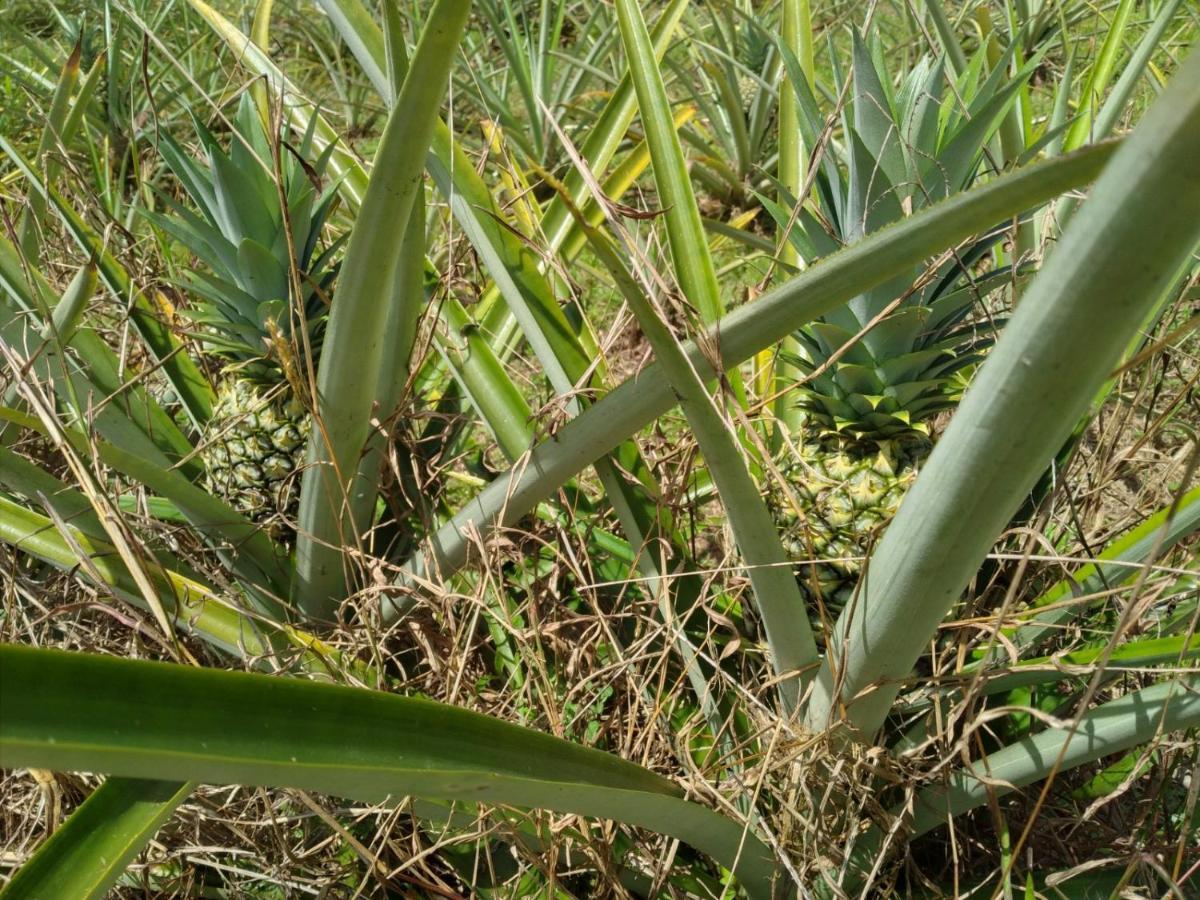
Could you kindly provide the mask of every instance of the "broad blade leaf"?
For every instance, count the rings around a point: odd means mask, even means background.
[[[45,898],[71,898],[75,900],[96,900],[105,896],[130,862],[177,807],[191,793],[193,785],[185,783],[114,777],[106,779],[16,873],[3,890],[4,900],[41,900]]]
[[[431,701],[354,688],[290,679],[6,645],[0,648],[0,766],[36,766],[60,771],[87,770],[136,777],[295,787],[376,802],[410,795],[541,808],[616,819],[677,837],[739,872],[751,896],[768,899],[775,865],[767,848],[738,823],[682,798],[682,790],[669,780],[617,757],[469,711]]]

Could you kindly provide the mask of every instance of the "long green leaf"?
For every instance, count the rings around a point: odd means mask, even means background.
[[[1154,53],[1160,49],[1163,36],[1172,23],[1183,0],[1167,0],[1161,6],[1150,27],[1143,36],[1127,62],[1121,75],[1096,114],[1091,136],[1093,140],[1106,138],[1111,134],[1126,107],[1138,82],[1143,76]]]
[[[550,283],[541,270],[537,255],[509,229],[487,186],[449,130],[439,122],[428,163],[429,170],[440,191],[451,205],[455,218],[480,256],[521,328],[522,332],[557,393],[574,397],[580,378],[591,369],[593,360],[557,301]]]
[[[944,51],[951,65],[951,70],[957,74],[962,73],[969,65],[965,54],[940,0],[926,0],[924,5],[933,21]]]
[[[256,659],[261,666],[272,665],[282,668],[298,667],[308,672],[328,672],[340,666],[337,652],[308,634],[288,626],[256,619],[207,585],[148,558],[142,561],[143,570],[175,628],[193,634],[225,653]],[[98,586],[111,589],[120,599],[144,609],[148,607],[139,587],[111,545],[68,525],[61,531],[52,520],[0,495],[0,541],[66,572],[79,573]]]
[[[651,156],[655,182],[666,221],[668,238],[677,279],[684,296],[698,310],[704,325],[712,325],[723,315],[724,309],[707,241],[668,99],[650,37],[638,5],[630,0],[617,0],[616,4],[623,41]]]
[[[264,531],[226,503],[195,484],[181,473],[104,441],[89,441],[85,434],[63,427],[62,434],[81,457],[90,457],[94,448],[98,460],[131,478],[137,483],[169,500],[194,529],[218,554],[230,572],[256,588],[256,599],[273,619],[284,621],[285,615],[275,598],[285,595],[289,570],[285,567],[286,553]],[[18,458],[13,453],[13,462],[3,467],[10,470]]]
[[[69,111],[70,97],[78,80],[82,45],[78,41],[62,68],[47,114],[45,125],[38,145],[34,162],[47,170],[47,183],[50,183],[50,153],[63,138],[62,131]],[[20,219],[18,244],[26,258],[35,266],[40,264],[41,250],[41,232],[44,226],[47,203],[45,196],[36,189],[29,193],[27,206]]]
[[[1050,776],[1146,743],[1155,737],[1200,726],[1200,677],[1193,675],[1156,684],[1120,697],[1087,712],[1078,721],[1045,730],[972,763],[970,767],[953,772],[942,783],[922,790],[915,799],[909,833],[915,837],[946,823],[969,810]],[[857,840],[846,863],[847,872],[841,876],[841,890],[854,895],[865,876],[872,871],[885,836],[877,825]],[[828,883],[819,883],[816,896],[845,896],[833,891]],[[896,809],[892,815],[906,815],[906,809]]]
[[[12,494],[26,498],[30,503],[41,505],[55,517],[94,542],[107,543],[108,535],[91,503],[83,493],[35,465],[6,447],[0,446],[0,483]],[[188,579],[197,580],[200,576],[166,549],[146,547],[161,566]],[[64,547],[63,559],[70,558],[69,548]],[[49,520],[43,519],[44,524],[49,525]]]
[[[853,731],[866,739],[880,727],[899,689],[896,681],[909,671],[1003,529],[1083,413],[1153,303],[1200,240],[1200,168],[1193,165],[1200,151],[1200,54],[1184,65],[1100,178],[1087,203],[1035,279],[870,560],[858,600],[839,617],[835,642],[815,685],[807,716],[809,728],[824,729],[843,711]]]
[[[52,313],[49,329],[45,329],[43,333],[52,332],[53,338],[61,350],[63,345],[68,342],[78,327],[87,304],[92,298],[98,284],[98,277],[96,265],[89,261],[77,273],[61,296]]]
[[[330,620],[347,592],[346,560],[342,548],[357,541],[347,509],[348,488],[367,438],[383,350],[381,338],[388,316],[400,246],[411,210],[420,189],[426,156],[470,5],[469,0],[438,0],[430,13],[413,58],[411,69],[383,133],[372,174],[339,275],[338,300],[331,313],[317,378],[316,423],[302,483],[293,596],[300,610],[316,620]]]
[[[263,590],[259,597],[265,611],[280,622],[287,618],[276,600],[286,595],[289,571],[286,551],[272,540],[262,527],[250,521],[224,501],[198,486],[177,471],[161,467],[136,455],[110,445],[103,444],[98,447],[100,459],[160,496],[170,500],[192,526],[195,532],[217,551],[230,573]]]
[[[1079,110],[1064,138],[1064,149],[1068,151],[1076,149],[1095,137],[1092,133],[1094,113],[1106,91],[1115,68],[1117,59],[1124,47],[1124,38],[1135,4],[1134,0],[1120,0],[1115,11],[1112,21],[1105,30],[1105,37],[1099,53],[1090,70],[1088,78],[1083,87]]]
[[[1110,157],[1115,145],[1106,144],[1015,171],[987,184],[948,199],[869,236],[816,265],[794,279],[724,317],[717,327],[723,366],[732,367],[835,306],[976,233],[984,224],[1002,221],[1093,180]],[[406,572],[419,576],[431,564],[444,574],[458,570],[466,561],[468,545],[460,529],[475,527],[485,534],[513,523],[584,468],[672,407],[677,400],[656,366],[650,365],[532,450],[528,462],[498,478],[430,538],[428,550],[406,563]],[[710,378],[716,376],[702,351],[690,341],[685,347],[690,363]],[[392,619],[400,610],[385,605],[385,618]]]
[[[336,31],[347,45],[379,96],[385,98],[389,96],[390,84],[387,69],[385,45],[383,33],[365,6],[358,0],[317,0],[318,4],[332,23]]]
[[[1194,675],[1171,680],[1123,696],[1089,711],[1076,723],[1048,729],[994,753],[974,765],[971,770],[952,774],[945,785],[929,788],[919,793],[912,828],[916,836],[944,824],[948,819],[988,802],[989,796],[1001,795],[1047,777],[1053,771],[1064,771],[1142,744],[1156,736],[1200,726],[1200,678]]]
[[[637,99],[629,73],[625,73],[579,148],[579,154],[594,174],[604,173],[624,138],[637,110]],[[577,169],[572,169],[563,179],[565,198],[556,193],[547,204],[540,225],[548,247],[556,249],[564,245],[573,227],[573,220],[567,205],[567,199],[582,208],[589,194],[586,180]],[[675,35],[678,24],[689,4],[684,0],[672,0],[662,11],[651,32],[651,39],[655,61],[661,62]],[[620,194],[608,193],[613,199]],[[672,127],[680,127],[677,121]]]
[[[687,800],[673,782],[614,756],[465,710],[425,700],[315,682],[6,645],[0,647],[0,765],[95,771],[134,777],[295,787],[376,802],[410,795],[541,808],[616,819],[677,837],[737,871],[751,896],[769,899],[775,867],[770,851],[734,821]]]
[[[84,495],[5,446],[0,445],[0,484],[14,494],[22,495],[31,500],[40,500],[60,518],[93,539],[105,541],[107,536],[92,506]]]
[[[1072,668],[1093,666],[1103,659],[1105,675],[1113,675],[1125,671],[1134,672],[1155,666],[1181,663],[1200,655],[1200,634],[1152,638],[1130,642],[1113,649],[1106,643],[1045,657],[1023,660],[1008,673],[989,678],[982,693],[992,695],[1028,685],[1051,683],[1073,677],[1066,667]]]
[[[1033,607],[1056,606],[1074,596],[1087,596],[1123,583],[1142,571],[1142,564],[1152,561],[1154,554],[1161,553],[1200,530],[1200,488],[1196,488],[1174,503],[1154,514],[1128,533],[1105,547],[1095,561],[1045,592],[1033,602]],[[1059,606],[1036,615],[1030,622],[1015,629],[1008,639],[1018,647],[1027,647],[1060,630],[1064,623],[1085,613],[1088,605],[1077,604],[1069,606]],[[1004,656],[1003,651],[997,650],[997,659]]]
[[[34,364],[45,348],[54,347],[53,353],[61,354],[75,332],[85,309],[95,293],[98,283],[96,267],[90,262],[78,271],[48,316],[39,310],[45,322],[41,330],[41,344],[33,342],[20,347],[26,357]],[[33,338],[33,330],[24,323],[14,323],[10,321],[3,326],[4,331],[17,330],[25,337]],[[11,405],[19,389],[18,381],[14,379],[4,393],[4,405]],[[11,329],[14,324],[18,325],[18,329]]]
[[[781,36],[783,45],[798,62],[795,71],[786,65],[784,81],[780,88],[778,116],[778,138],[779,156],[777,172],[780,185],[800,203],[807,174],[808,153],[800,123],[800,114],[794,78],[804,78],[811,93],[814,77],[813,25],[809,0],[784,0],[781,4],[782,31]],[[799,353],[795,339],[788,339],[774,363],[774,392],[779,393],[774,412],[791,433],[795,433],[802,414],[801,406],[788,398],[785,388],[800,381],[802,374],[789,359]],[[781,262],[797,269],[806,264],[791,240],[783,239],[778,254]]]
[[[193,453],[191,444],[172,420],[135,380],[130,380],[112,349],[92,329],[77,326],[72,334],[62,337],[73,353],[61,353],[56,346],[44,346],[40,370],[53,379],[60,398],[73,407],[76,415],[117,445],[168,466]],[[0,297],[0,325],[10,346],[20,353],[42,344],[44,334],[53,330],[54,312],[48,307],[53,293],[47,280],[36,268],[23,264],[15,247],[0,235],[0,283],[8,298]],[[201,473],[195,461],[178,463],[192,478]]]
[[[979,692],[982,697],[1009,693],[1019,688],[1068,682],[1078,685],[1080,680],[1093,674],[1098,664],[1103,664],[1105,682],[1121,677],[1125,673],[1133,675],[1148,668],[1184,664],[1200,655],[1200,635],[1187,634],[1130,641],[1115,648],[1107,641],[1065,653],[1023,660],[1004,673],[988,677]],[[935,713],[931,711],[888,748],[893,754],[901,754],[922,744],[929,739]],[[935,700],[921,700],[905,707],[905,711],[927,709],[937,703],[943,708],[962,699],[961,687],[955,686],[944,692]],[[1197,606],[1193,603],[1190,611],[1184,608],[1188,621]],[[975,677],[965,672],[964,679]]]
[[[124,870],[176,808],[192,792],[193,784],[112,777],[105,780],[16,873],[0,894],[6,900],[47,900],[51,898],[70,898],[74,900],[97,900],[104,897]]]
[[[425,308],[426,296],[424,289],[425,259],[425,197],[423,189],[417,191],[400,248],[382,341],[383,346],[375,395],[376,417],[384,427],[372,428],[359,461],[350,499],[350,518],[355,535],[369,532],[375,511],[385,455],[389,443],[387,431],[410,376],[409,363],[420,318]],[[387,33],[388,69],[391,92],[388,103],[394,103],[399,97],[407,71],[408,62],[398,10],[392,1],[384,5],[389,28]],[[397,453],[404,453],[402,446],[397,446]]]
[[[457,380],[498,442],[501,451],[507,459],[514,461],[527,450],[533,437],[531,426],[532,412],[526,400],[511,380],[483,334],[455,297],[447,296],[443,302],[442,317],[446,334],[438,341],[439,349],[455,373]]]
[[[1086,141],[1102,140],[1112,134],[1126,109],[1135,88],[1155,53],[1160,49],[1163,36],[1174,20],[1181,0],[1167,0],[1159,10],[1150,28],[1134,50],[1120,77],[1093,117],[1093,112],[1103,92],[1101,87],[1098,91],[1097,75],[1102,73],[1104,84],[1111,76],[1111,69],[1121,45],[1113,42],[1115,31],[1110,31],[1106,37],[1102,54],[1090,71],[1080,111],[1074,119],[1070,130],[1064,130],[1056,142],[1057,148],[1070,150]],[[1055,211],[1055,224],[1061,232],[1079,207],[1077,198],[1069,198],[1061,203]],[[1061,89],[1064,105],[1070,90],[1065,78]],[[1108,68],[1108,73],[1098,72],[1104,67]]]

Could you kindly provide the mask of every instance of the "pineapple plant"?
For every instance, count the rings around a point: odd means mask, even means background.
[[[803,379],[794,393],[803,412],[799,433],[788,435],[786,456],[778,466],[788,485],[774,489],[771,502],[788,551],[794,558],[819,560],[799,573],[805,593],[834,618],[854,592],[873,543],[892,518],[933,444],[935,416],[956,404],[968,372],[991,341],[991,331],[972,324],[971,313],[978,299],[1012,271],[980,272],[997,234],[978,239],[932,269],[918,268],[850,301],[796,333],[798,352],[786,357]],[[946,97],[943,63],[925,59],[918,63],[892,94],[865,42],[855,36],[852,95],[842,115],[842,141],[827,151],[816,182],[820,214],[802,208],[788,236],[805,260],[826,255],[968,185],[985,157],[985,150],[1029,68],[1014,78],[1005,78],[1003,62],[984,78],[982,55],[973,61]],[[797,80],[801,120],[811,147],[823,123],[802,78]],[[791,211],[768,201],[768,209],[781,227],[787,227]]]
[[[201,122],[194,123],[207,166],[192,157],[168,135],[162,135],[161,152],[195,209],[162,196],[172,215],[148,213],[157,224],[181,242],[200,265],[187,273],[186,287],[199,303],[186,313],[196,327],[196,336],[221,367],[213,411],[199,445],[209,489],[282,537],[285,519],[295,511],[299,488],[298,473],[311,429],[309,405],[305,398],[309,358],[315,363],[320,351],[341,240],[322,248],[321,235],[336,200],[335,185],[320,186],[333,145],[311,164],[312,130],[294,148],[280,135],[272,137],[256,104],[244,93],[233,119],[228,150]]]
[[[771,40],[761,26],[748,18],[738,28],[738,62],[743,69],[739,70],[737,78],[738,92],[744,109],[749,109],[761,89],[760,81],[749,73],[764,76],[768,57],[772,44]]]

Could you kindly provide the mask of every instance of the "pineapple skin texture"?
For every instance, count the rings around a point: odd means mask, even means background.
[[[852,598],[863,569],[863,561],[893,517],[931,447],[927,441],[888,441],[854,449],[835,441],[808,441],[798,446],[799,454],[783,472],[795,503],[778,486],[773,492],[771,504],[785,549],[793,560],[820,560],[798,568],[797,578],[814,615],[821,606],[832,620]]]
[[[256,521],[266,523],[278,530],[284,517],[294,517],[299,499],[299,475],[312,425],[307,408],[290,392],[258,385],[249,380],[236,378],[221,383],[201,455],[207,475],[208,489]]]

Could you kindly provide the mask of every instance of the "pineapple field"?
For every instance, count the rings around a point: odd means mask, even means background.
[[[777,0],[2,0],[0,29],[0,898],[873,898],[1181,898],[1200,895],[1200,52],[1200,7],[1192,0],[874,0],[865,4]]]

